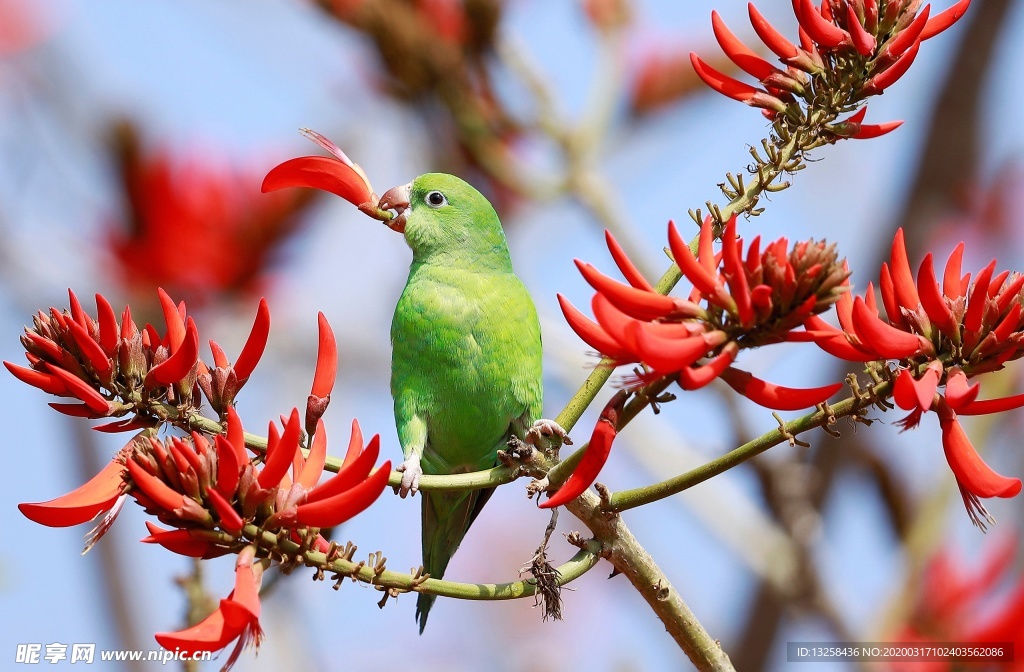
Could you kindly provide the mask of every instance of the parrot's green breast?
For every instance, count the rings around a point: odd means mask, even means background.
[[[539,327],[533,303],[521,282],[512,273],[482,273],[422,264],[414,268],[396,310],[392,327],[393,353],[392,389],[398,417],[411,411],[422,416],[427,426],[427,444],[424,448],[423,467],[425,473],[455,473],[493,467],[496,451],[507,439],[513,424],[518,435],[540,414],[541,349]]]

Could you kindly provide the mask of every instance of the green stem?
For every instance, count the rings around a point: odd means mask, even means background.
[[[328,562],[326,554],[303,546],[293,541],[250,524],[245,526],[243,532],[246,537],[257,541],[262,549],[276,549],[288,556],[299,558],[304,565],[351,577],[357,581],[399,591],[410,591],[465,600],[505,600],[532,596],[537,590],[536,582],[532,579],[503,583],[465,583],[421,577],[385,569],[378,571],[373,565],[384,560],[381,556],[377,560],[372,553],[368,562],[359,562],[338,557]],[[556,568],[557,576],[557,585],[562,586],[580,577],[596,565],[599,559],[599,544],[591,541],[568,561]]]
[[[778,428],[742,445],[720,457],[685,473],[655,484],[614,493],[610,497],[603,510],[619,512],[660,500],[683,491],[724,472],[778,444],[782,443],[799,434],[832,422],[837,418],[856,414],[879,397],[887,396],[891,389],[891,383],[884,382],[872,387],[870,396],[852,396],[829,407],[830,413],[819,410],[789,422]]]

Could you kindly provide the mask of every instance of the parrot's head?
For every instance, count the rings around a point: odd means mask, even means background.
[[[392,188],[382,196],[378,208],[395,212],[395,217],[386,223],[394,230],[403,233],[416,259],[460,257],[473,260],[508,262],[507,244],[498,217],[488,200],[468,183],[452,175],[428,172],[408,184]]]

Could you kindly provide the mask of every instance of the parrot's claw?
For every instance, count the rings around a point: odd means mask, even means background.
[[[559,424],[552,420],[546,419],[538,419],[527,432],[525,439],[526,443],[533,445],[543,450],[555,450],[563,444],[568,445],[574,444],[566,432]]]
[[[410,494],[415,495],[419,487],[420,478],[423,473],[420,464],[419,455],[412,455],[396,468],[397,471],[403,474],[402,481],[399,491],[399,496],[404,499]]]

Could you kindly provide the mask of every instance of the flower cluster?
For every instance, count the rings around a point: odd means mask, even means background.
[[[271,422],[262,468],[252,465],[245,449],[242,426],[233,410],[229,410],[227,433],[208,438],[194,431],[189,439],[171,438],[163,441],[152,437],[137,439],[124,459],[130,487],[128,492],[144,509],[175,530],[161,530],[152,525],[150,541],[187,556],[206,557],[235,549],[243,534],[244,525],[252,524],[263,530],[310,529],[335,526],[363,511],[382,493],[390,473],[390,461],[370,475],[380,452],[378,435],[364,446],[358,422],[354,422],[347,454],[337,474],[320,484],[327,456],[327,434],[321,419],[305,457],[300,449],[301,426],[297,408],[293,410],[280,432]],[[227,533],[210,538],[211,529]],[[319,538],[317,543],[326,551],[326,542]]]
[[[697,389],[720,377],[734,389],[759,404],[778,410],[795,410],[821,403],[841,387],[840,383],[812,389],[794,389],[768,383],[731,366],[740,350],[788,340],[792,329],[799,327],[808,317],[827,309],[846,291],[847,269],[837,258],[835,246],[813,240],[790,246],[785,237],[773,242],[762,251],[757,237],[744,252],[743,241],[736,236],[736,216],[729,219],[722,234],[722,251],[718,255],[713,248],[714,234],[711,218],[704,220],[695,256],[671,222],[669,226],[669,244],[678,267],[694,286],[687,300],[660,294],[644,279],[610,235],[606,237],[613,258],[629,284],[617,282],[583,261],[575,262],[586,280],[597,292],[591,301],[596,323],[585,316],[559,294],[559,301],[566,319],[579,336],[601,354],[619,364],[642,362],[648,370],[638,375],[642,384],[664,376],[674,376],[683,390]]]
[[[213,365],[198,359],[198,331],[193,320],[161,290],[159,294],[167,330],[162,337],[151,324],[139,330],[126,307],[119,324],[108,301],[97,294],[97,319],[87,315],[72,291],[70,310],[39,313],[22,339],[31,368],[4,363],[18,379],[53,394],[77,398],[81,403],[54,403],[54,409],[71,415],[95,418],[134,414],[129,419],[96,428],[108,431],[140,430],[93,479],[72,492],[47,502],[19,504],[21,512],[36,523],[57,527],[76,525],[103,516],[86,545],[89,549],[113,523],[129,496],[170,529],[147,523],[151,535],[142,540],[186,556],[204,558],[237,552],[236,589],[204,623],[181,632],[157,635],[164,646],[190,652],[218,650],[238,639],[229,666],[247,642],[259,642],[259,604],[257,592],[263,570],[271,564],[259,546],[263,531],[277,532],[298,544],[326,553],[331,547],[318,530],[341,524],[370,506],[385,489],[391,470],[389,461],[374,469],[379,456],[379,436],[365,444],[358,422],[354,421],[346,455],[330,467],[338,473],[320,483],[328,459],[327,435],[322,416],[329,402],[338,364],[334,334],[322,313],[319,317],[320,338],[316,372],[304,415],[309,441],[304,440],[299,410],[293,409],[280,428],[270,422],[266,444],[247,438],[233,401],[261,357],[268,338],[270,317],[266,301],[262,299],[251,334],[234,364],[212,340]],[[198,418],[201,390],[224,424]],[[159,424],[169,423],[188,433],[183,437],[156,438]],[[256,461],[246,449],[263,454]]]
[[[930,558],[924,568],[919,596],[905,624],[893,635],[897,641],[927,643],[950,642],[971,642],[981,646],[987,643],[1012,644],[1001,657],[992,656],[985,669],[1010,671],[1022,669],[1020,656],[1013,655],[1024,643],[1024,576],[1013,569],[1018,541],[1013,534],[993,542],[983,555],[980,567],[965,569],[950,549],[942,549]],[[954,663],[928,663],[928,669],[945,672],[957,669]],[[891,670],[902,672],[922,669],[921,662],[893,666]],[[997,595],[1007,598],[993,602]]]
[[[871,282],[863,297],[846,294],[837,302],[838,329],[813,315],[804,322],[809,338],[830,354],[851,361],[896,360],[898,369],[893,390],[895,404],[911,412],[902,422],[904,429],[916,426],[925,412],[933,409],[939,417],[944,450],[972,520],[981,527],[991,518],[978,498],[1013,497],[1022,490],[1021,480],[999,475],[984,463],[972,446],[956,416],[1000,412],[1024,406],[1024,394],[1002,399],[978,401],[980,386],[967,383],[971,377],[1003,368],[1004,363],[1024,356],[1024,275],[1005,271],[995,275],[995,259],[973,277],[960,274],[965,245],[961,242],[946,261],[941,282],[937,279],[931,253],[924,257],[915,279],[908,261],[902,228],[893,240],[890,263],[883,263],[879,283],[887,320],[881,319]],[[943,385],[944,393],[936,392]]]
[[[199,359],[199,334],[194,320],[187,316],[185,303],[176,304],[162,289],[158,291],[165,324],[163,335],[150,323],[140,330],[126,306],[119,320],[109,302],[101,294],[96,294],[97,317],[88,316],[74,292],[69,290],[70,310],[60,311],[51,307],[48,312],[39,311],[21,339],[30,368],[4,361],[6,368],[21,381],[54,395],[76,399],[79,403],[50,403],[54,409],[71,416],[91,418],[134,416],[101,428],[107,431],[126,431],[155,426],[171,412],[183,417],[200,406],[196,385],[203,390],[215,410],[222,415],[261,358],[268,336],[270,316],[266,301],[261,300],[253,328],[236,362],[232,366],[215,342],[210,341],[215,361],[211,368]]]
[[[283,242],[298,229],[300,212],[311,202],[312,194],[281,194],[266,198],[255,191],[259,176],[205,156],[186,157],[168,151],[144,152],[132,126],[121,124],[115,135],[114,153],[119,168],[125,204],[124,222],[111,223],[108,244],[123,284],[148,290],[159,285],[202,302],[214,295],[235,292],[250,294],[260,290],[266,270]]]
[[[757,80],[761,88],[731,78],[708,65],[695,54],[691,54],[691,62],[699,77],[713,89],[731,98],[762,109],[768,118],[787,117],[800,124],[812,109],[826,111],[830,118],[825,130],[833,137],[871,138],[889,132],[903,123],[863,124],[866,107],[840,122],[835,119],[842,113],[851,111],[865,97],[880,94],[905,74],[916,57],[921,43],[947,29],[964,14],[971,0],[961,0],[947,10],[931,17],[929,4],[921,10],[919,0],[821,0],[819,7],[810,0],[793,0],[793,9],[799,25],[799,45],[793,43],[773,27],[752,4],[748,4],[749,18],[755,32],[767,48],[780,59],[782,66],[773,65],[744,44],[729,30],[717,12],[712,13],[713,30],[717,40],[725,53],[738,67]],[[834,92],[827,103],[820,99],[820,91]]]

